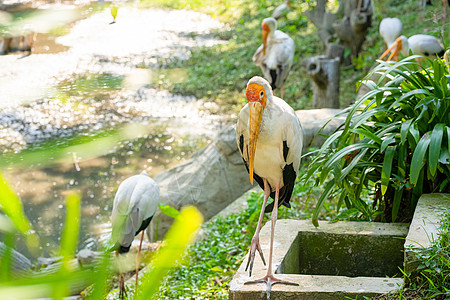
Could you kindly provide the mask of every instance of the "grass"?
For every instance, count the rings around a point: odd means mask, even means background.
[[[231,116],[239,110],[244,99],[244,89],[249,78],[256,75],[261,75],[260,69],[252,64],[252,56],[261,42],[260,24],[263,18],[268,17],[281,1],[277,0],[234,0],[220,1],[192,0],[188,1],[174,0],[161,0],[151,1],[143,1],[145,6],[154,6],[170,8],[186,8],[206,13],[228,24],[227,28],[214,33],[217,37],[228,41],[227,44],[199,48],[192,51],[189,59],[185,61],[167,60],[163,62],[164,68],[160,70],[153,83],[158,87],[176,93],[191,95],[220,104],[219,113],[227,113]],[[424,33],[439,36],[442,19],[442,9],[438,3],[423,11],[410,8],[419,6],[415,0],[388,0],[386,1],[375,1],[375,17],[359,57],[353,61],[353,66],[341,70],[340,103],[342,108],[353,102],[355,98],[356,83],[365,76],[383,50],[384,44],[378,33],[378,25],[383,17],[397,16],[402,20],[404,27],[403,33],[407,36],[417,33]],[[294,9],[278,22],[279,29],[289,34],[295,40],[296,52],[292,69],[285,86],[285,100],[296,109],[304,109],[311,108],[312,91],[310,79],[301,61],[308,57],[323,54],[322,47],[314,26],[310,24],[303,12],[315,1],[293,2]],[[173,70],[183,70],[184,78],[169,76]],[[336,1],[328,1],[330,9],[336,9]],[[446,46],[449,42],[447,37],[443,41]]]
[[[405,276],[406,282],[405,287],[398,293],[375,298],[378,300],[413,299],[450,299],[450,209],[443,216],[439,230],[439,238],[434,241],[431,246],[423,251],[416,251],[416,257],[420,262],[418,267],[417,274]]]

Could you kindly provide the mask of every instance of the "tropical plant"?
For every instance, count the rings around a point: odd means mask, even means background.
[[[429,61],[430,67],[426,69],[420,67],[415,61],[413,56],[396,63],[392,62],[382,62],[365,78],[364,83],[371,90],[346,110],[345,122],[332,134],[328,137],[321,149],[317,150],[304,179],[306,180],[319,173],[314,186],[326,185],[319,199],[313,219],[316,219],[320,208],[327,198],[339,197],[338,209],[345,205],[347,209],[344,214],[352,213],[367,220],[394,221],[407,221],[411,218],[420,194],[435,192],[450,192],[450,110],[449,71],[443,62],[439,60]],[[378,78],[376,83],[370,78]]]

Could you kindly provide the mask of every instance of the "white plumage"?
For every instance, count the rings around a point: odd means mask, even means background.
[[[273,18],[277,19],[281,17],[285,12],[291,9],[292,9],[292,7],[290,3],[290,0],[285,0],[285,2],[277,7],[273,12],[272,15]]]
[[[250,277],[252,270],[255,252],[259,252],[264,263],[265,261],[259,243],[259,233],[262,221],[263,213],[272,210],[272,221],[269,260],[267,275],[260,280],[254,281],[267,283],[269,293],[272,284],[277,283],[291,284],[290,282],[282,281],[273,276],[272,267],[272,257],[274,228],[277,217],[277,210],[280,205],[290,206],[289,202],[292,194],[300,162],[303,140],[303,134],[300,122],[293,109],[283,100],[273,95],[272,90],[268,82],[263,78],[256,76],[249,80],[246,93],[248,103],[240,112],[237,124],[236,133],[238,146],[242,157],[249,172],[251,182],[255,179],[264,191],[264,201],[255,234],[252,240],[249,257],[246,270],[250,265]],[[266,207],[268,196],[274,199],[273,203]]]
[[[137,262],[139,256],[142,244],[144,232],[154,215],[158,206],[160,197],[160,192],[158,184],[144,171],[141,174],[132,176],[126,179],[120,184],[114,199],[112,215],[112,234],[111,241],[119,254],[128,252],[135,236],[142,232],[139,249],[137,255]],[[122,273],[120,276],[120,293],[122,297],[125,290]],[[139,268],[138,263],[136,264],[136,291],[138,282],[138,272]]]
[[[409,49],[414,55],[433,56],[437,56],[435,55],[442,56],[444,53],[444,47],[440,40],[435,37],[430,35],[420,34],[416,34],[407,39],[404,35],[400,37],[402,41],[402,46],[400,50],[404,56],[409,55]]]
[[[379,32],[385,42],[387,48],[391,47],[397,38],[401,35],[403,26],[402,27],[402,22],[397,18],[384,18],[380,23],[379,28]]]
[[[293,61],[295,49],[294,40],[285,33],[277,29],[277,24],[275,18],[265,18],[262,23],[263,44],[258,48],[253,57],[254,64],[260,67],[264,76],[271,85],[273,90],[277,88],[281,88],[281,97],[283,97],[283,86],[291,68]]]

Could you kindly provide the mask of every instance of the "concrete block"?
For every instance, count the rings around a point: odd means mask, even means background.
[[[438,229],[443,213],[445,213],[450,206],[450,194],[425,194],[420,197],[406,238],[405,247],[405,272],[409,274],[413,273],[417,268],[419,263],[416,257],[415,253],[431,246],[432,242],[437,238],[439,234]]]
[[[273,265],[277,277],[298,283],[300,286],[274,285],[271,294],[271,299],[334,299],[347,296],[352,298],[366,296],[370,297],[394,291],[402,286],[403,278],[386,278],[385,274],[393,276],[396,268],[403,265],[403,243],[408,231],[408,224],[391,223],[341,222],[332,223],[326,222],[319,222],[320,226],[316,229],[309,220],[278,220],[275,230]],[[252,285],[243,285],[250,279],[244,269],[247,262],[247,256],[230,284],[229,299],[266,299],[266,286],[262,284]],[[267,261],[269,255],[270,227],[270,221],[263,228],[260,235],[261,246]],[[257,255],[255,261],[252,279],[263,277],[267,270]]]

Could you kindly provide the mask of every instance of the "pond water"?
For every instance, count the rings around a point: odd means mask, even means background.
[[[224,41],[214,39],[209,32],[214,29],[220,29],[223,25],[209,17],[195,12],[148,9],[142,11],[132,7],[120,7],[116,22],[112,24],[109,9],[104,9],[72,24],[68,34],[58,37],[48,34],[38,34],[35,49],[31,55],[13,54],[0,56],[0,150],[3,154],[0,158],[1,171],[23,201],[25,211],[40,237],[44,255],[49,255],[57,250],[65,213],[65,195],[71,190],[79,191],[82,197],[80,247],[95,245],[97,226],[109,221],[115,191],[122,180],[145,169],[152,176],[185,160],[194,151],[207,144],[220,126],[223,118],[207,113],[209,104],[191,97],[180,96],[152,88],[151,82],[161,58],[188,58],[192,47],[213,45]],[[81,141],[88,143],[81,147],[76,145]],[[25,251],[23,246],[19,245],[19,250]]]

